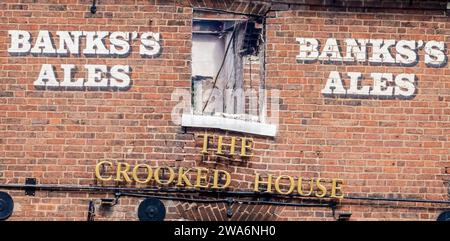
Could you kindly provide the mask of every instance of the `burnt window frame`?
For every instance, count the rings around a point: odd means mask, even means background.
[[[243,47],[240,58],[242,59],[242,74],[244,74],[245,68],[245,57],[252,56],[258,57],[259,64],[259,68],[254,71],[259,71],[260,76],[259,85],[259,93],[257,94],[256,115],[250,114],[250,110],[245,109],[247,102],[247,95],[243,93],[240,101],[241,105],[243,104],[244,112],[239,114],[231,113],[227,113],[227,108],[231,108],[229,102],[225,103],[225,96],[222,100],[223,107],[222,112],[205,113],[205,110],[211,97],[207,98],[205,105],[203,97],[200,102],[196,101],[196,89],[195,82],[197,78],[203,78],[206,76],[194,76],[198,72],[193,69],[196,64],[194,62],[195,53],[192,52],[192,61],[191,65],[192,75],[191,81],[192,85],[191,90],[191,113],[182,115],[182,126],[189,127],[212,128],[273,137],[276,135],[277,125],[267,123],[266,115],[267,103],[265,89],[265,72],[266,30],[265,19],[260,17],[258,18],[248,16],[241,18],[202,18],[194,17],[192,23],[192,51],[194,50],[194,39],[201,34],[212,34],[223,35],[232,31],[232,35],[225,43],[225,49],[222,62],[224,62],[227,57],[229,46],[236,36],[236,29],[238,24],[245,24],[245,33],[239,33],[245,35],[242,44]],[[247,38],[247,34],[248,26],[251,26],[250,33],[254,30],[258,24],[261,30],[258,37],[262,39]],[[216,87],[216,83],[223,66],[221,66],[216,76],[213,76],[212,83],[212,91]],[[207,23],[205,29],[200,26],[196,26],[197,23]],[[244,77],[241,78],[242,92],[244,92]],[[255,49],[250,47],[255,46],[255,41],[259,41],[259,46]],[[237,107],[233,106],[232,110],[236,112]],[[226,79],[225,85],[230,80]],[[201,105],[201,111],[197,110]],[[219,22],[223,22],[221,27]],[[234,99],[231,103],[235,104]],[[250,80],[252,74],[250,71]],[[232,92],[232,98],[235,98],[233,94]],[[238,80],[234,79],[235,83]]]

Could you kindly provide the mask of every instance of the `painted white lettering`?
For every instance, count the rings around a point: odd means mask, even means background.
[[[109,51],[105,46],[104,42],[103,42],[105,37],[108,36],[109,33],[105,31],[99,31],[95,32],[83,32],[83,33],[86,37],[86,46],[84,50],[83,49],[83,54],[88,55],[109,55]]]
[[[413,41],[401,40],[397,42],[396,47],[396,62],[400,64],[407,65],[412,65],[416,64],[418,60],[418,56],[416,52],[415,53],[416,45],[416,41]]]
[[[370,93],[371,95],[384,96],[392,96],[393,94],[393,87],[391,83],[393,82],[393,74],[389,73],[372,73],[371,75],[374,81],[373,88]]]
[[[72,54],[78,55],[79,53],[80,38],[82,35],[82,31],[74,31],[70,32],[66,31],[57,31],[56,33],[59,38],[59,47],[57,50],[57,54],[61,55],[65,55]]]
[[[59,86],[59,84],[57,80],[56,79],[52,64],[43,64],[40,71],[38,79],[34,82],[34,85],[39,87],[48,86]]]
[[[346,91],[344,87],[343,86],[342,80],[340,75],[339,72],[335,71],[332,71],[330,74],[325,87],[322,89],[321,93],[327,95],[335,94],[333,95],[340,94],[345,95],[346,93]]]
[[[146,32],[141,35],[140,55],[143,57],[148,56],[154,56],[160,53],[161,47],[159,42],[160,38],[160,33]]]
[[[56,54],[56,50],[53,46],[53,44],[49,31],[45,30],[40,30],[36,40],[36,42],[31,50],[32,55],[33,54],[47,54],[49,55]]]
[[[297,60],[302,61],[312,61],[316,60],[319,56],[319,43],[317,39],[311,38],[296,38],[297,42],[299,42],[300,46],[300,51],[299,55],[296,56]]]
[[[425,62],[427,66],[434,67],[441,67],[446,64],[447,58],[444,51],[445,51],[445,46],[444,42],[430,41],[428,42],[427,42],[424,49],[425,49]]]
[[[327,39],[326,43],[322,51],[322,52],[318,58],[321,61],[329,61],[342,62],[342,57],[340,53],[338,44],[336,39],[334,38],[331,38]]]
[[[396,86],[394,91],[394,95],[399,96],[406,97],[410,97],[414,95],[416,88],[414,82],[415,78],[415,74],[401,74],[397,76],[396,75],[395,82]]]
[[[110,36],[110,41],[111,45],[110,48],[110,54],[114,55],[123,56],[127,55],[129,53],[130,49],[129,39],[130,34],[127,32],[113,32]]]
[[[8,33],[11,37],[10,47],[8,48],[8,52],[12,54],[28,54],[31,48],[31,44],[30,41],[31,37],[30,33],[26,31],[14,30],[9,30]]]
[[[111,87],[124,88],[129,87],[130,83],[130,76],[128,75],[130,71],[130,67],[127,65],[116,65],[111,68],[110,73],[111,73],[110,84]]]
[[[356,62],[366,62],[367,56],[367,45],[369,41],[369,40],[365,39],[361,39],[357,40],[353,39],[345,39],[346,45],[346,56],[344,57],[344,61],[347,62],[354,62],[356,57]]]
[[[362,74],[358,72],[350,72],[346,74],[350,77],[350,87],[347,91],[347,94],[350,95],[364,96],[368,96],[370,91],[370,86],[363,86],[360,88],[359,89],[360,83],[361,78],[362,80]]]
[[[88,77],[86,82],[85,85],[91,87],[107,87],[108,85],[108,79],[103,77],[106,72],[107,74],[107,66],[105,65],[85,65],[85,67],[88,73]]]
[[[369,41],[371,43],[373,47],[372,51],[372,55],[369,59],[369,62],[374,63],[394,63],[396,62],[394,58],[392,56],[390,52],[389,48],[395,45],[396,41],[391,39],[390,40],[374,39]]]
[[[72,74],[76,67],[72,64],[65,64],[61,65],[61,67],[63,70],[64,74],[64,78],[62,82],[60,84],[61,87],[75,87],[80,88],[78,87],[83,87],[84,81],[84,79],[83,78],[79,78],[75,81],[72,81]]]

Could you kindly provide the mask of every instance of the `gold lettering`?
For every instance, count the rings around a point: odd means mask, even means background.
[[[231,139],[230,150],[230,155],[234,155],[235,153],[236,137],[233,136]]]
[[[293,177],[285,175],[284,175],[277,177],[275,181],[275,190],[280,194],[286,195],[291,194],[294,190],[295,186],[295,182]],[[280,185],[280,181],[284,178],[288,178],[289,180],[289,186],[290,184],[288,191],[284,192],[281,190]]]
[[[205,168],[197,168],[197,172],[196,183],[195,187],[198,188],[207,188],[209,187],[208,176],[209,170]],[[202,185],[202,181],[206,182],[206,184]],[[206,173],[203,173],[204,172]]]
[[[217,189],[224,189],[228,187],[230,185],[231,181],[231,175],[227,171],[219,170],[214,170],[213,186],[210,188]],[[225,184],[221,186],[219,186],[219,172],[225,174],[226,180],[225,179]]]
[[[114,180],[119,182],[123,181],[122,179],[122,175],[123,176],[126,182],[132,182],[127,172],[129,171],[130,167],[129,163],[121,162],[117,164],[116,177]],[[122,170],[122,166],[126,167],[124,168],[126,169]]]
[[[254,141],[253,143],[253,138],[247,138],[243,137],[242,140],[241,151],[241,155],[239,156],[246,157],[250,157],[254,155],[252,154],[247,154],[247,148],[252,149],[253,147]],[[248,139],[249,143],[247,145],[247,141]]]
[[[342,186],[339,186],[339,184],[344,184],[344,181],[341,179],[333,179],[332,182],[332,186],[331,197],[333,198],[337,198],[341,199],[344,198],[342,191]],[[337,195],[336,192],[338,190],[339,190],[341,194],[342,195]]]
[[[323,179],[319,178],[316,180],[316,184],[318,188],[322,191],[322,195],[321,193],[320,195],[318,191],[316,191],[315,196],[321,198],[322,198],[326,196],[327,191],[326,187],[322,184],[321,185],[321,180]]]
[[[168,185],[172,184],[181,187],[187,187],[203,189],[227,189],[231,183],[231,176],[229,172],[222,170],[202,168],[186,168],[180,167],[175,174],[174,168],[168,167],[158,167],[154,170],[149,164],[138,164],[131,169],[130,163],[122,162],[118,162],[116,167],[112,161],[101,161],[95,165],[95,176],[97,180],[102,181],[132,182],[143,184],[151,183],[153,177],[156,185]],[[275,193],[283,195],[291,195],[297,187],[297,193],[301,196],[314,196],[320,198],[326,197],[343,199],[345,195],[343,194],[344,179],[331,179],[331,184],[329,188],[327,180],[320,178],[308,178],[294,177],[287,175],[282,175],[275,177],[271,174],[264,174],[256,173],[253,190],[256,192]],[[110,168],[114,169],[115,166],[114,174],[109,174],[101,172],[105,168]],[[223,137],[219,137],[219,142],[222,145],[228,145],[223,143]],[[230,143],[234,143],[237,139],[233,138]],[[246,148],[250,146],[249,142],[245,144]],[[232,145],[230,150],[234,150]],[[188,172],[192,171],[192,175]],[[211,182],[210,178],[214,179]],[[309,185],[309,188],[304,186]]]
[[[154,177],[157,184],[162,185],[169,185],[174,179],[175,174],[173,169],[169,167],[159,167],[155,170],[154,175]],[[160,179],[160,173],[161,169],[167,169],[169,172],[169,177],[167,181],[166,182],[162,182]]]
[[[198,136],[201,137],[203,136],[203,143],[202,150],[202,154],[206,154],[208,153],[208,149],[209,137],[207,133],[205,131],[205,134],[201,135]]]
[[[302,180],[301,176],[298,180],[298,191],[299,195],[304,196],[311,196],[313,192],[314,182],[314,178],[311,178],[310,181],[310,188],[309,193],[305,194],[303,192]]]
[[[185,186],[183,185],[183,181],[184,181],[187,187],[191,187],[192,185],[189,179],[186,175],[191,169],[187,169],[184,173],[183,170],[184,170],[181,166],[178,171],[178,179],[177,186]]]
[[[109,164],[107,165],[111,166],[113,165],[112,162],[108,161],[102,161],[98,163],[95,168],[95,175],[98,180],[103,181],[110,181],[112,178],[112,176],[110,176],[107,178],[102,177],[100,173],[100,167],[103,165]]]
[[[219,154],[223,154],[222,149],[223,136],[219,136],[218,138],[217,151],[216,153]]]
[[[231,143],[229,144],[224,143],[223,140],[223,136],[219,136],[218,140],[217,141],[217,154],[221,155],[225,154],[223,152],[223,146],[229,146],[230,148],[230,152],[227,154],[233,155],[235,154],[236,142],[236,138],[235,136],[231,137]]]
[[[218,139],[218,143],[217,152],[215,153],[223,155],[223,146],[229,146],[230,148],[228,155],[234,155],[235,153],[236,137],[231,137],[231,143],[229,144],[223,142],[223,136],[219,136]]]
[[[272,175],[270,174],[267,175],[268,180],[266,181],[268,182],[262,181],[260,179],[260,175],[261,174],[257,173],[255,179],[254,186],[254,190],[255,192],[259,192],[259,187],[260,183],[264,183],[267,184],[267,188],[266,192],[271,193],[272,193]]]
[[[148,183],[151,179],[153,174],[153,172],[150,166],[146,164],[138,164],[140,165],[136,165],[133,169],[132,176],[134,180],[138,183],[144,184]],[[139,170],[142,167],[146,169],[147,169],[147,178],[143,181],[140,180],[137,174]]]

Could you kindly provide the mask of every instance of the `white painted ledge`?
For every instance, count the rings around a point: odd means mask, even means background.
[[[252,134],[275,137],[277,129],[276,125],[245,121],[237,119],[233,119],[220,117],[216,116],[209,116],[186,114],[182,114],[182,126],[185,127],[208,128],[215,128],[223,130],[233,131]]]

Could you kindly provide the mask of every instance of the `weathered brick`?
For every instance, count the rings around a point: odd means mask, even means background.
[[[0,4],[1,31],[6,31],[0,42],[0,95],[0,177],[7,183],[24,183],[26,177],[36,177],[41,184],[98,185],[93,175],[95,163],[101,160],[124,161],[136,164],[195,166],[208,167],[221,165],[232,173],[234,189],[251,190],[255,172],[323,177],[339,177],[345,180],[344,193],[356,196],[447,200],[450,162],[450,117],[448,91],[450,87],[448,64],[440,68],[429,68],[423,64],[424,52],[419,50],[419,62],[415,67],[384,65],[377,66],[365,63],[350,64],[298,63],[299,46],[296,37],[311,37],[319,39],[322,44],[331,37],[341,40],[348,38],[443,41],[448,49],[450,28],[449,17],[442,14],[446,1],[414,1],[414,8],[435,7],[440,11],[409,11],[409,0],[365,1],[298,1],[243,1],[148,1],[138,5],[133,1],[101,1],[95,15],[88,10],[92,1],[10,0]],[[171,94],[177,87],[189,91],[191,84],[191,58],[192,20],[197,17],[230,19],[234,14],[192,13],[192,7],[218,8],[232,12],[264,14],[270,2],[274,2],[267,23],[266,86],[280,90],[280,114],[277,137],[271,138],[208,129],[208,133],[253,137],[255,142],[255,156],[242,160],[203,156],[200,152],[202,143],[196,136],[206,131],[200,128],[183,128],[173,123],[170,113],[178,101],[171,101]],[[155,58],[141,58],[139,54],[139,38],[134,39],[131,54],[125,58],[73,56],[62,57],[46,56],[12,56],[8,54],[9,42],[8,30],[30,30],[34,41],[39,30],[49,30],[54,38],[57,31],[161,32],[162,54]],[[41,90],[33,86],[43,63],[50,63],[58,67],[62,64],[75,64],[79,67],[87,64],[130,65],[133,83],[129,90]],[[328,98],[320,93],[332,70],[342,72],[363,72],[363,84],[371,84],[368,76],[375,72],[412,73],[416,74],[418,91],[412,99],[352,98]],[[85,220],[88,200],[109,196],[82,192],[53,192],[39,191],[36,197],[24,196],[23,191],[11,191],[18,208],[11,220]],[[352,212],[353,220],[435,220],[442,205],[431,205],[429,209],[398,203],[387,208],[381,203],[343,200],[338,209]],[[329,209],[240,204],[234,203],[232,220],[334,220]],[[227,203],[207,204],[166,200],[167,220],[227,220]],[[141,199],[123,197],[111,213],[97,213],[97,220],[123,220],[136,219],[136,207]],[[251,76],[247,65],[244,73],[246,78],[257,75],[255,60]],[[78,78],[85,77],[81,68],[74,75]],[[57,78],[63,78],[62,70],[57,70]],[[344,84],[348,86],[348,79],[343,73]]]
[[[10,91],[1,91],[0,93],[0,97],[13,97],[14,95],[14,93]]]

